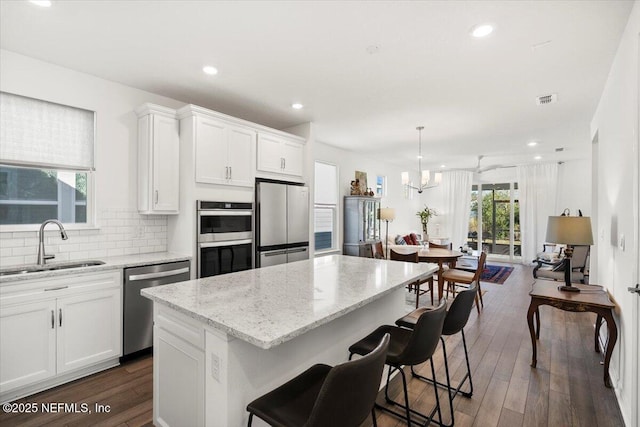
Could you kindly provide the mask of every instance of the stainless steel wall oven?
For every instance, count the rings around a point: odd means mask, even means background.
[[[253,237],[253,203],[226,202],[197,201],[197,274],[198,278],[206,277],[254,268],[253,256],[254,252]]]

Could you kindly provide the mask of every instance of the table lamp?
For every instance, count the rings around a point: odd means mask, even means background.
[[[385,221],[386,223],[385,249],[385,259],[389,258],[388,257],[388,225],[389,221],[393,221],[395,218],[395,209],[386,207],[388,208],[379,208],[379,219]]]
[[[590,217],[576,216],[550,216],[548,219],[546,235],[546,241],[550,243],[564,244],[567,245],[565,250],[564,273],[565,285],[559,287],[559,290],[570,292],[580,292],[578,288],[571,285],[571,257],[573,253],[573,245],[593,245],[593,240]]]

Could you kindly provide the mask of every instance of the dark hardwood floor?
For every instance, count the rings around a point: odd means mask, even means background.
[[[541,307],[541,332],[538,350],[538,366],[535,370],[529,366],[531,359],[531,345],[525,317],[529,302],[528,292],[533,281],[530,268],[516,265],[514,270],[503,286],[482,282],[484,307],[479,316],[474,310],[465,329],[473,376],[474,390],[472,398],[458,397],[454,400],[455,426],[592,426],[611,427],[624,425],[613,391],[604,387],[600,355],[592,350],[595,315],[588,313],[568,313],[546,306]],[[74,414],[0,414],[0,426],[152,426],[152,357],[145,357],[95,375],[25,398],[20,402],[38,402],[87,403],[92,409],[95,403],[111,406],[110,413]],[[413,378],[408,385],[413,407],[425,413],[436,401],[432,386]],[[460,380],[465,371],[461,339],[458,335],[446,339],[452,381]],[[377,424],[381,427],[403,426],[403,421],[379,412]],[[445,380],[442,352],[438,349],[434,358],[439,379]],[[439,393],[445,422],[451,419],[443,391]],[[401,390],[397,379],[392,382],[392,396],[401,400]],[[430,375],[429,365],[425,364],[418,369],[426,375]],[[369,419],[363,426],[372,425]]]

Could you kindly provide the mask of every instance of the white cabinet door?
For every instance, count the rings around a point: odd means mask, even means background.
[[[176,119],[155,115],[153,117],[153,140],[152,145],[153,167],[153,210],[160,213],[177,213],[179,209],[179,138],[178,123]]]
[[[257,169],[263,171],[268,172],[281,173],[282,171],[284,159],[281,154],[281,148],[282,140],[277,137],[265,134],[259,134],[258,143]]]
[[[266,134],[260,134],[258,140],[258,160],[257,169],[266,172],[299,176],[303,175],[304,156],[303,143],[278,136]]]
[[[0,310],[0,389],[3,393],[12,389],[49,378],[54,376],[56,372],[56,303],[54,299],[30,303],[4,306]]]
[[[120,289],[115,288],[59,298],[57,308],[57,373],[61,373],[119,356],[121,355],[121,339],[122,323]]]
[[[186,341],[158,326],[154,326],[154,389],[153,398],[154,424],[164,426],[204,426],[205,410],[204,406],[205,398],[205,355],[203,350],[195,347]]]
[[[223,122],[203,117],[198,117],[196,124],[195,151],[195,181],[201,183],[226,184],[229,178],[228,159],[228,148],[226,130],[226,126]]]
[[[291,175],[302,176],[303,172],[304,157],[303,152],[303,145],[297,142],[284,140],[282,146],[283,168],[282,172]]]
[[[138,210],[143,214],[177,214],[179,210],[179,144],[179,124],[175,116],[175,111],[167,108],[150,104],[145,104],[135,109],[138,116]]]
[[[256,133],[247,129],[236,127],[227,127],[228,147],[229,183],[241,186],[253,186],[255,175],[255,163],[254,165]]]

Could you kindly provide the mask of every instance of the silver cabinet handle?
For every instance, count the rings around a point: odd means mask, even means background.
[[[159,197],[159,193],[158,190],[155,190],[155,204],[158,204]]]
[[[232,168],[230,165],[229,170],[229,178],[231,181],[232,177]]]
[[[60,307],[59,312],[59,326],[62,327],[62,310]]]
[[[55,327],[55,315],[54,310],[51,310],[51,328],[54,329]]]
[[[283,158],[283,170],[286,169],[286,158]]]
[[[640,295],[640,284],[636,284],[636,286],[634,287],[628,287],[628,291],[632,293],[637,293],[635,294]]]
[[[160,272],[146,273],[142,274],[138,274],[129,276],[129,281],[134,281],[152,279],[161,278],[181,274],[189,272],[189,267],[185,267],[183,268],[177,269]]]

